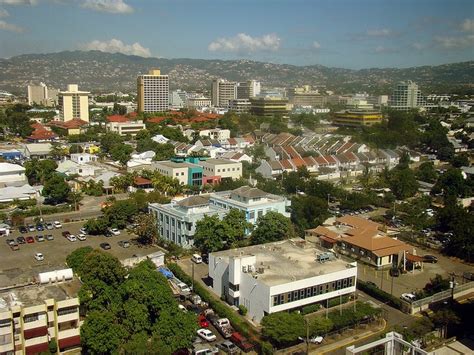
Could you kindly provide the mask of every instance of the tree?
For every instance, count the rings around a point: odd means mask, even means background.
[[[84,225],[84,227],[90,235],[98,235],[105,234],[107,231],[109,226],[108,225],[108,220],[103,217],[99,217],[94,219],[89,219]]]
[[[116,352],[126,335],[126,332],[123,326],[118,323],[116,318],[111,312],[103,311],[92,311],[87,316],[81,328],[81,342],[84,350],[88,353],[103,354]]]
[[[419,186],[414,173],[411,169],[407,168],[397,168],[399,167],[393,169],[390,175],[390,188],[394,194],[397,198],[402,200],[415,195],[418,190]]]
[[[87,257],[93,250],[93,248],[89,246],[85,246],[87,247],[83,247],[76,249],[67,256],[66,261],[68,266],[73,269],[73,271],[79,274],[82,266],[84,262]]]
[[[294,237],[294,231],[290,219],[277,212],[272,211],[258,218],[257,222],[257,226],[254,230],[251,235],[251,244],[260,244],[277,241],[285,239]]]
[[[83,150],[80,144],[73,144],[69,149],[69,154],[71,154],[82,153],[83,151]]]
[[[202,253],[208,253],[218,251],[224,249],[224,242],[227,236],[227,229],[220,219],[218,215],[214,215],[210,216],[207,215],[202,219],[196,222],[196,230],[194,236],[194,246],[198,248]]]
[[[124,144],[118,144],[113,146],[110,150],[110,155],[113,160],[118,161],[123,165],[127,165],[125,164],[130,160],[133,149],[130,145]]]
[[[54,160],[48,159],[39,160],[35,159],[25,161],[25,174],[28,179],[30,184],[39,184],[37,183],[43,184],[48,179],[55,173],[55,169],[59,166],[57,164]]]
[[[463,166],[469,166],[469,157],[467,153],[461,153],[463,154],[455,155],[453,158],[451,162],[451,163],[455,168],[459,168]]]
[[[160,313],[160,317],[159,322],[154,325],[153,330],[154,335],[159,337],[163,341],[165,345],[174,350],[191,347],[197,331],[198,325],[196,315],[190,312],[184,313],[176,306],[167,309]]]
[[[311,196],[305,195],[307,196],[296,196],[292,198],[292,204],[291,220],[297,228],[300,234],[306,229],[313,228],[321,224],[329,217],[327,200],[319,197]]]
[[[323,335],[329,332],[333,327],[333,323],[331,319],[323,317],[314,317],[309,326],[310,328],[310,334],[313,335]]]
[[[261,333],[274,344],[279,346],[288,345],[297,341],[299,337],[305,336],[306,332],[303,315],[296,313],[278,312],[265,316],[262,320],[261,324],[263,328]]]
[[[80,268],[81,272],[81,280],[85,283],[95,280],[101,281],[113,288],[123,282],[126,272],[119,260],[111,255],[95,249],[94,251],[85,256],[82,268]]]
[[[438,174],[432,162],[424,162],[419,166],[417,171],[416,174],[417,179],[426,182],[432,183],[436,182],[437,178],[438,178]]]
[[[110,153],[110,152],[114,146],[123,144],[123,139],[118,133],[112,132],[108,132],[101,137],[100,141],[101,147],[101,151],[104,153]]]
[[[54,175],[46,181],[43,189],[42,193],[46,198],[46,202],[52,204],[57,204],[62,203],[67,201],[70,193],[71,189],[67,183],[65,182],[64,178],[58,175]]]
[[[432,193],[436,194],[438,193],[442,193],[445,199],[450,198],[465,197],[470,195],[472,191],[472,186],[468,183],[470,182],[465,180],[460,169],[452,168],[447,170],[444,174],[442,174],[433,188]]]
[[[52,338],[50,342],[49,341],[48,349],[51,354],[56,354],[58,350],[58,346],[57,342],[55,338]]]
[[[225,225],[225,229],[227,230],[227,237],[225,241],[226,246],[231,247],[235,246],[237,242],[241,242],[253,227],[251,223],[246,220],[245,212],[234,208],[232,208],[224,217],[222,221]]]
[[[153,244],[157,241],[158,235],[158,225],[156,219],[154,215],[150,213],[141,213],[136,216],[134,220],[136,225],[134,231],[138,236],[138,241],[143,244],[149,244],[149,245]]]
[[[435,326],[441,330],[441,336],[446,338],[448,334],[448,326],[454,324],[459,324],[460,320],[458,316],[450,309],[445,309],[447,308],[439,310],[432,315],[432,320]]]
[[[150,331],[151,323],[150,316],[148,310],[147,305],[140,302],[132,298],[125,301],[122,306],[123,308],[122,315],[121,313],[122,324],[129,334],[140,333],[144,331],[148,332]]]
[[[130,222],[132,222],[135,216],[138,212],[138,208],[133,202],[132,200],[118,200],[120,201],[115,201],[112,205],[108,206],[103,209],[104,216],[108,222],[109,226],[116,228],[123,228]]]
[[[304,191],[305,187],[305,182],[298,172],[291,172],[289,173],[284,173],[282,176],[282,184],[288,194],[293,194],[299,191]]]

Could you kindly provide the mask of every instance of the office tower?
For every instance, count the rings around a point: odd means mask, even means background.
[[[320,94],[318,90],[312,90],[311,86],[307,85],[302,86],[304,87],[296,87],[292,90],[290,92],[289,98],[291,103],[296,106],[305,106],[320,107],[324,107],[327,103],[327,96]]]
[[[288,99],[279,97],[270,97],[255,97],[250,99],[250,112],[257,116],[267,116],[265,117],[281,116],[286,117],[289,111],[288,108]]]
[[[405,82],[399,82],[397,85],[390,98],[389,105],[391,109],[406,111],[412,109],[420,108],[425,106],[426,104],[424,97],[419,89],[417,84],[411,81]]]
[[[187,92],[179,89],[177,90],[173,90],[170,94],[170,101],[169,103],[172,108],[182,108],[186,106],[187,100]]]
[[[48,91],[47,86],[43,83],[42,82],[38,85],[28,85],[27,89],[28,91],[28,104],[31,105],[35,104],[42,105],[43,105],[46,100],[48,96]]]
[[[156,112],[163,112],[169,110],[169,79],[168,75],[161,75],[161,71],[158,69],[151,69],[147,75],[140,75],[137,79],[137,90],[138,112],[143,112],[147,113]]]
[[[212,97],[211,95],[212,101],[212,105],[216,107],[228,107],[229,101],[237,98],[237,82],[231,82],[221,79],[216,79],[212,81]]]
[[[60,91],[58,95],[58,103],[60,107],[60,119],[65,122],[74,119],[80,119],[84,121],[89,122],[89,111],[88,96],[91,92],[79,91],[77,84],[69,84],[66,91]]]
[[[247,80],[249,81],[239,83],[237,89],[237,98],[240,99],[247,99],[247,100],[251,98],[259,95],[261,90],[261,84],[259,81],[253,80]]]

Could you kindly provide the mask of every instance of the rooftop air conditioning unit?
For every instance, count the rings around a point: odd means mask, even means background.
[[[242,272],[245,273],[247,273],[247,266],[243,266],[242,268]]]
[[[259,274],[263,274],[265,269],[264,267],[260,267],[259,266],[258,271]]]

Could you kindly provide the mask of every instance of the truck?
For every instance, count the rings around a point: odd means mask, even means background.
[[[227,339],[231,337],[234,332],[234,330],[230,322],[227,318],[219,318],[214,320],[214,322],[211,321],[214,326],[225,339]]]

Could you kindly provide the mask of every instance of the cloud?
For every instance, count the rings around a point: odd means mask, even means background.
[[[411,48],[417,50],[422,50],[426,48],[427,47],[423,44],[418,42],[415,42],[410,45]]]
[[[0,8],[0,18],[4,18],[9,16],[9,14],[7,10],[3,9]]]
[[[377,29],[367,30],[366,35],[370,37],[389,37],[394,35],[394,33],[392,30],[385,28],[381,29]]]
[[[275,34],[266,34],[260,37],[253,37],[244,33],[240,33],[235,36],[228,38],[220,38],[210,43],[207,50],[214,52],[220,51],[225,52],[246,52],[269,51],[275,51],[279,49],[281,39]]]
[[[133,12],[135,10],[131,6],[127,4],[122,0],[86,0],[82,3],[82,7],[96,11],[117,14],[128,14]]]
[[[434,41],[436,45],[437,45],[443,49],[463,49],[468,48],[474,45],[474,34],[469,35],[457,37],[450,37],[438,36],[434,37]]]
[[[35,5],[39,2],[36,0],[0,0],[0,4],[11,5]]]
[[[398,50],[394,48],[390,48],[382,46],[377,46],[374,50],[375,53],[379,54],[390,53],[394,53],[398,52]]]
[[[474,32],[474,19],[465,19],[461,26],[462,31],[467,32]]]
[[[320,43],[318,41],[314,41],[312,44],[312,48],[315,49],[320,49],[321,47]]]
[[[20,33],[24,32],[24,28],[21,27],[14,24],[8,23],[2,20],[0,20],[0,30],[3,30],[7,31]]]
[[[143,47],[140,43],[136,42],[129,45],[125,44],[120,40],[116,39],[112,39],[109,41],[103,41],[95,40],[85,44],[78,46],[82,49],[87,50],[98,50],[103,52],[116,53],[120,53],[130,55],[135,55],[145,57],[150,57],[151,55],[150,49]]]

